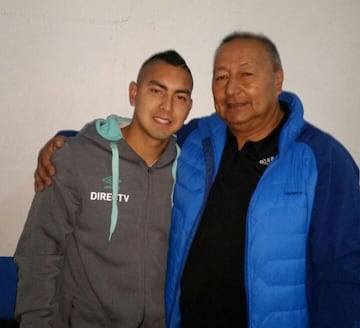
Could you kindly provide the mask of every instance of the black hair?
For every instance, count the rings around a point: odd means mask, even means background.
[[[264,46],[266,50],[269,54],[273,64],[274,70],[281,70],[282,66],[280,56],[276,46],[273,41],[266,36],[262,34],[258,34],[250,32],[241,32],[237,31],[230,34],[223,38],[216,50],[214,60],[215,60],[221,48],[226,44],[234,40],[256,40],[260,42]]]
[[[191,81],[193,84],[193,79],[192,74],[190,69],[183,58],[179,53],[174,50],[167,50],[165,51],[156,53],[144,61],[139,71],[137,80],[139,81],[139,78],[144,68],[149,64],[156,61],[161,61],[173,66],[182,68],[190,75]]]

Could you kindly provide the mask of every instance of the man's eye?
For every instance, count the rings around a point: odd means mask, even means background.
[[[254,74],[250,72],[243,72],[241,75],[245,77],[250,76],[252,76]]]
[[[225,75],[219,75],[215,77],[215,81],[223,81],[228,77]]]
[[[151,88],[150,90],[151,92],[156,94],[160,94],[161,90],[155,88]]]
[[[177,95],[177,99],[183,101],[187,101],[187,97],[183,95]]]

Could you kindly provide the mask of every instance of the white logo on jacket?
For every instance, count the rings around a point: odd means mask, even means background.
[[[274,156],[273,156],[259,160],[259,164],[267,166],[274,160]]]
[[[112,193],[102,192],[90,192],[90,200],[95,201],[93,200],[104,201],[112,201],[113,197]],[[127,203],[129,201],[130,195],[126,194],[118,194],[117,196],[118,202],[125,202]]]

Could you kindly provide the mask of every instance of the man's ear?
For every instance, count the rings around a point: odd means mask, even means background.
[[[137,91],[137,85],[133,80],[129,85],[129,101],[131,106],[135,106]]]
[[[284,78],[284,74],[282,69],[275,71],[275,85],[278,95],[282,92],[282,87]]]

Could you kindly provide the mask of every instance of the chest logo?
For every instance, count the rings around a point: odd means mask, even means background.
[[[102,201],[111,202],[113,198],[113,196],[112,192],[108,192],[91,191],[90,193],[90,197],[89,197],[91,201]],[[112,181],[112,176],[110,176],[103,178],[102,181],[104,184],[103,190],[110,190],[112,191],[112,185],[113,179]],[[119,193],[118,192],[117,198],[119,202],[125,202],[125,203],[129,202],[130,196],[129,194]],[[118,181],[119,187],[119,191],[120,189],[121,180]]]
[[[274,156],[273,156],[259,160],[259,164],[266,166],[267,166],[274,160]]]
[[[102,179],[102,180],[104,184],[104,189],[112,189],[112,185],[113,181],[112,176],[109,176]],[[119,189],[120,187],[121,179],[120,181],[119,179],[118,183]]]

